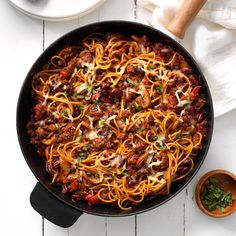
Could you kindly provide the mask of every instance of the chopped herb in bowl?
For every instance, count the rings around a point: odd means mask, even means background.
[[[229,192],[224,191],[222,187],[220,185],[220,181],[216,178],[213,177],[209,178],[208,182],[205,187],[203,191],[201,196],[203,204],[206,206],[209,211],[220,210],[220,211],[224,212],[227,207],[232,206],[234,200],[232,194]]]

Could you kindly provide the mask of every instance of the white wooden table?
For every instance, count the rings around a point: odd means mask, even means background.
[[[67,229],[61,228],[49,222],[34,211],[29,202],[29,196],[36,182],[35,178],[28,167],[19,148],[15,125],[15,117],[17,100],[21,85],[31,65],[43,50],[56,39],[66,32],[83,25],[93,22],[105,20],[120,20],[145,21],[143,12],[135,4],[136,0],[107,0],[104,5],[88,15],[68,22],[46,22],[26,16],[14,9],[6,1],[0,0],[0,7],[0,89],[0,143],[1,147],[0,164],[0,236],[7,236],[77,236],[81,235],[92,236],[140,236],[151,235],[167,236],[171,235],[176,236],[236,236],[236,213],[227,218],[219,219],[210,218],[202,213],[195,204],[194,191],[196,183],[206,171],[219,168],[228,169],[236,174],[236,156],[235,152],[236,142],[235,136],[236,132],[236,110],[232,111],[227,114],[216,119],[213,139],[206,160],[198,173],[187,187],[172,200],[156,209],[136,216],[119,218],[107,218],[83,214],[73,226]]]

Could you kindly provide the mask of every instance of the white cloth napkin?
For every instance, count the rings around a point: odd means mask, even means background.
[[[235,108],[236,108],[236,0],[208,0],[204,7],[199,13],[197,17],[187,31],[184,39],[181,43],[192,55],[196,60],[200,66],[206,78],[210,88],[213,99],[215,117],[219,116]],[[181,0],[138,0],[138,5],[148,10],[148,12],[145,16],[147,19],[147,23],[151,24],[152,26],[161,30],[168,34],[170,34],[164,27],[170,20],[173,16],[181,3]]]

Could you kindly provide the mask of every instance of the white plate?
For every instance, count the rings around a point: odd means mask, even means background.
[[[87,14],[95,9],[101,5],[106,0],[9,0],[10,3],[19,10],[26,14],[39,19],[49,20],[52,21],[69,20],[74,18],[80,16]]]

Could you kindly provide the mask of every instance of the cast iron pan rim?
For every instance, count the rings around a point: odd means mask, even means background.
[[[115,20],[110,21],[104,21],[92,23],[75,29],[67,33],[60,37],[48,46],[35,61],[27,74],[20,91],[17,104],[16,123],[17,134],[19,143],[24,157],[29,167],[36,178],[46,191],[53,195],[57,199],[73,209],[86,213],[99,216],[116,217],[130,216],[146,212],[160,206],[164,204],[170,200],[182,191],[191,181],[197,173],[203,163],[208,152],[209,147],[211,142],[213,131],[214,119],[214,115],[212,97],[206,80],[201,70],[195,60],[183,46],[169,36],[165,34],[157,29],[141,23],[131,21]],[[39,177],[34,170],[29,161],[27,157],[27,154],[22,145],[20,136],[21,136],[19,127],[18,122],[19,117],[20,97],[22,96],[23,90],[27,83],[28,79],[31,75],[34,69],[43,56],[47,53],[56,45],[60,42],[66,39],[69,35],[73,34],[78,30],[82,31],[85,29],[96,26],[102,27],[107,25],[112,24],[116,25],[120,23],[140,27],[144,29],[148,29],[154,33],[152,34],[160,35],[164,38],[169,41],[176,46],[179,50],[185,54],[188,60],[192,62],[196,68],[198,73],[201,77],[204,83],[205,88],[209,99],[208,104],[209,102],[210,112],[211,113],[209,123],[210,130],[208,138],[206,142],[205,150],[197,167],[190,175],[190,176],[182,186],[174,193],[161,202],[149,207],[139,210],[134,208],[134,210],[120,213],[116,214],[112,214],[97,212],[93,212],[92,210],[80,209],[80,207],[72,204],[63,199],[57,194],[49,189],[43,181]]]

